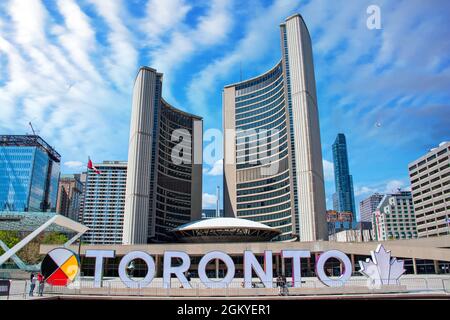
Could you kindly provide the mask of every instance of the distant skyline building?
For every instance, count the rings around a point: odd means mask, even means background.
[[[326,214],[327,214],[328,233],[329,235],[345,230],[351,229],[352,225],[354,225],[353,220],[353,214],[350,212],[339,212],[335,210],[327,210]]]
[[[202,209],[202,218],[216,218],[217,216],[217,209]],[[219,212],[219,217],[223,217],[224,215],[223,209],[220,209]]]
[[[339,231],[329,236],[329,241],[344,242],[367,242],[372,241],[371,232],[371,230],[367,229],[354,229],[350,230],[345,230]]]
[[[60,176],[58,191],[58,195],[56,208],[57,208],[56,212],[71,219],[75,221],[79,220],[81,198],[82,199],[83,184],[80,179],[80,174],[65,174]]]
[[[281,47],[281,60],[270,70],[263,74],[250,79],[226,86],[223,93],[224,158],[224,213],[226,217],[237,217],[259,222],[278,229],[282,233],[274,240],[281,241],[291,240],[310,241],[328,238],[321,144],[312,48],[310,35],[303,19],[298,13],[289,17],[280,25]]]
[[[82,218],[82,223],[90,228],[83,237],[82,241],[91,244],[121,244],[122,240],[124,216],[127,169],[127,162],[123,161],[105,161],[93,165],[100,171],[100,175],[90,169],[87,173],[84,191],[84,200]]]
[[[123,244],[141,244],[153,242],[166,242],[172,239],[171,230],[190,221],[202,219],[202,181],[203,123],[202,118],[185,112],[173,107],[162,98],[162,86],[163,74],[149,67],[140,67],[134,86],[128,158],[128,168],[123,237]],[[182,147],[182,152],[177,152],[176,146]]]
[[[373,217],[373,224],[372,224],[375,241],[381,241],[399,239],[408,239],[417,238],[417,228],[411,192],[407,191],[400,191],[396,193],[383,195],[383,198],[375,210]]]
[[[80,175],[80,181],[82,184],[82,193],[80,199],[80,213],[78,217],[78,222],[83,223],[83,217],[84,203],[86,190],[87,172],[82,172]]]
[[[333,205],[333,210],[335,211],[339,211],[339,198],[337,193],[335,193],[337,192],[333,193],[332,197]]]
[[[450,142],[443,142],[437,147],[432,149],[423,156],[408,165],[412,191],[413,200],[417,222],[418,237],[428,237],[441,236],[450,234]]]
[[[337,136],[335,141],[332,146],[334,170],[336,197],[333,201],[338,206],[336,210],[340,212],[352,212],[353,216],[353,221],[356,222],[356,210],[354,197],[353,182],[352,176],[350,174],[348,156],[346,139],[344,134],[340,133]]]
[[[370,224],[373,220],[373,213],[376,209],[378,205],[381,201],[384,195],[382,194],[376,193],[372,195],[361,201],[360,202],[359,207],[360,217],[360,221],[365,222],[370,222]]]
[[[60,165],[61,157],[59,153],[40,137],[36,135],[0,135],[0,211],[41,212],[55,212],[60,174]]]

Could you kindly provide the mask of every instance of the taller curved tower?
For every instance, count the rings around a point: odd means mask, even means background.
[[[281,26],[281,46],[282,58],[276,66],[260,76],[224,87],[223,95],[223,124],[225,133],[224,170],[224,204],[225,216],[238,217],[260,222],[279,229],[282,233],[276,240],[283,241],[295,240],[312,241],[327,238],[326,212],[321,145],[311,40],[308,30],[302,17],[298,13],[286,19]]]
[[[143,67],[139,71],[134,86],[130,131],[123,236],[123,244],[143,244],[151,242],[163,242],[171,240],[169,231],[181,225],[201,218],[202,182],[202,137],[203,125],[202,118],[179,110],[172,106],[162,99],[162,74],[151,68]]]

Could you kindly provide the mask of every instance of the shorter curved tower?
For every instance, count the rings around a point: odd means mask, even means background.
[[[170,230],[193,220],[201,219],[202,181],[202,137],[203,125],[202,118],[179,110],[167,103],[161,96],[162,86],[162,74],[151,68],[143,67],[139,71],[134,86],[129,145],[127,181],[125,204],[123,239],[123,244],[142,244],[152,242],[162,242],[171,240]]]

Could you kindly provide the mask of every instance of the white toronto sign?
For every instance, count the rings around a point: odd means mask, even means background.
[[[198,263],[198,273],[200,281],[208,288],[227,288],[235,277],[235,265],[233,259],[226,253],[219,251],[212,251],[205,254]],[[149,253],[141,251],[130,251],[121,260],[118,269],[119,276],[124,285],[130,288],[144,288],[150,285],[156,273],[156,265],[154,259]],[[403,261],[391,257],[390,251],[386,251],[383,246],[379,245],[376,250],[371,252],[372,260],[368,259],[364,262],[360,262],[361,268],[360,272],[368,277],[372,284],[380,284],[385,285],[396,284],[401,275],[405,272]],[[332,287],[342,286],[351,278],[353,266],[351,261],[346,254],[338,250],[329,250],[320,254],[316,262],[316,274],[319,280],[327,286]],[[273,254],[271,250],[264,251],[264,262],[262,266],[252,251],[247,250],[243,252],[244,267],[244,288],[252,288],[252,277],[253,271],[266,288],[273,288]],[[186,276],[191,264],[190,256],[184,251],[165,251],[163,255],[163,282],[164,288],[170,288],[170,282],[173,275],[179,280],[184,288],[188,289],[192,288],[190,283]],[[301,259],[310,257],[312,253],[308,250],[282,250],[280,254],[281,259],[291,259],[292,271],[292,282],[294,287],[301,287]],[[105,258],[115,258],[115,250],[86,250],[86,257],[95,259],[94,287],[102,287],[103,263]],[[209,263],[218,259],[223,262],[227,269],[226,275],[222,279],[214,280],[208,278],[206,268]],[[127,272],[127,267],[132,260],[140,259],[147,265],[147,273],[144,278],[132,279]],[[341,275],[333,278],[327,275],[325,265],[328,260],[333,258],[339,260],[343,267]],[[177,259],[177,265],[172,265],[173,259]]]

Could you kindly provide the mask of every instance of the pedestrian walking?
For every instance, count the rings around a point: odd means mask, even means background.
[[[282,292],[283,280],[281,276],[282,275],[278,275],[276,281],[276,285],[279,289],[279,295],[282,295]]]
[[[280,287],[281,295],[283,296],[287,296],[288,294],[287,280],[285,276],[282,276],[281,279],[281,289]]]
[[[38,288],[39,296],[43,296],[44,289],[45,285],[45,281],[44,276],[40,273],[39,273],[37,278],[38,280],[38,286],[39,286]]]
[[[189,283],[191,282],[191,274],[188,270],[187,272],[186,277]]]
[[[33,296],[34,295],[34,291],[36,284],[36,279],[37,281],[35,274],[33,273],[31,273],[30,278],[30,287],[29,296]]]

